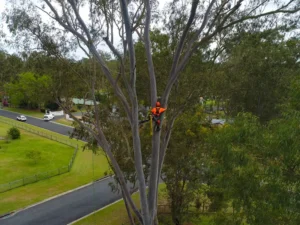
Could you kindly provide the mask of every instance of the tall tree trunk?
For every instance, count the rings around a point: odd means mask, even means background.
[[[122,192],[122,197],[124,200],[125,205],[128,217],[129,217],[130,223],[131,225],[135,225],[131,212],[130,208],[127,201],[128,201],[124,194],[123,189]]]

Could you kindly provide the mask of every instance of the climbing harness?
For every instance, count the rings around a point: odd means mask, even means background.
[[[150,135],[153,135],[153,120],[155,123],[155,131],[159,131],[161,128],[161,116],[166,110],[166,108],[161,107],[160,102],[156,102],[156,106],[153,108],[151,110],[148,116],[148,119],[140,121],[139,124],[142,124],[147,122],[150,121]]]

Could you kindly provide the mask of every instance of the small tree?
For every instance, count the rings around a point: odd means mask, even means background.
[[[21,135],[19,129],[15,127],[13,127],[9,129],[7,133],[7,136],[11,138],[12,139],[19,139]]]
[[[201,108],[195,108],[179,116],[175,122],[173,133],[168,149],[169,152],[166,156],[165,163],[163,169],[163,174],[162,178],[165,183],[168,197],[170,204],[172,220],[175,225],[181,225],[191,219],[191,207],[196,197],[200,198],[200,195],[197,196],[198,193],[206,179],[206,173],[207,169],[206,162],[208,160],[209,154],[204,145],[204,137],[209,134],[209,130],[204,127],[199,121],[204,121],[205,114],[203,113]]]
[[[26,153],[26,157],[31,160],[33,160],[36,165],[37,163],[38,162],[36,161],[41,160],[41,152],[38,150],[30,150]]]

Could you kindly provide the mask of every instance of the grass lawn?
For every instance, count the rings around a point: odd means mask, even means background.
[[[38,202],[48,198],[91,182],[93,179],[97,179],[103,177],[105,172],[108,168],[108,164],[104,155],[93,155],[91,151],[87,150],[82,152],[81,147],[83,146],[83,142],[74,140],[62,135],[40,128],[26,124],[26,126],[39,131],[66,141],[70,142],[74,144],[78,144],[80,148],[72,168],[71,172],[54,177],[21,187],[2,193],[0,193],[0,215],[11,211],[19,209]],[[5,120],[14,122],[14,120],[10,120],[5,117]]]
[[[45,113],[40,112],[40,110],[35,110],[23,109],[17,108],[5,107],[2,109],[14,112],[21,114],[22,114],[35,117],[42,118],[43,118],[43,117]]]
[[[16,140],[11,140],[10,143],[6,143],[4,140],[0,141],[0,147],[1,145],[0,154],[0,184],[9,182],[20,179],[24,177],[31,176],[37,173],[42,173],[51,170],[57,169],[68,165],[74,151],[74,148],[68,146],[27,132],[25,131],[21,131],[21,138]],[[41,152],[41,159],[36,162],[34,160],[26,158],[26,153],[32,150]],[[7,131],[11,126],[0,122],[0,136],[5,136]]]

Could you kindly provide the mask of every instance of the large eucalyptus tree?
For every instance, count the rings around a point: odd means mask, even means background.
[[[54,55],[67,54],[75,46],[79,47],[101,67],[103,74],[112,88],[126,115],[130,128],[134,158],[134,162],[139,188],[141,210],[140,212],[132,199],[122,172],[112,152],[109,134],[104,132],[98,106],[94,108],[94,122],[93,126],[82,123],[75,118],[82,128],[90,133],[108,156],[120,183],[125,200],[142,225],[154,225],[157,209],[158,182],[175,119],[178,114],[174,114],[166,120],[166,128],[161,131],[153,131],[148,193],[143,166],[139,128],[139,101],[136,90],[136,81],[139,77],[136,72],[136,66],[135,39],[139,38],[144,44],[147,61],[149,80],[150,90],[151,107],[154,107],[159,94],[163,108],[167,107],[172,89],[179,79],[182,72],[195,52],[216,42],[229,32],[234,32],[237,26],[242,24],[246,27],[252,23],[265,23],[262,29],[282,25],[297,25],[299,16],[300,4],[299,0],[232,0],[201,0],[169,1],[169,8],[163,14],[159,14],[157,4],[164,1],[152,0],[47,0],[40,1],[27,0],[20,2],[9,0],[13,6],[12,10],[7,13],[7,20],[10,28],[18,37],[19,45],[24,45],[28,42],[20,42],[20,40],[37,40],[41,43],[40,47],[49,51]],[[172,63],[168,70],[168,78],[162,93],[157,93],[157,81],[156,72],[152,58],[152,48],[150,34],[153,28],[163,28],[164,32],[172,38],[173,51],[171,53]],[[119,71],[112,70],[104,60],[99,50],[103,48],[104,43],[118,61]],[[99,77],[95,74],[85,76],[91,98],[95,100],[95,83]],[[68,107],[62,105],[68,112]],[[168,108],[169,113],[173,108]],[[47,20],[43,19],[47,16]]]

